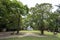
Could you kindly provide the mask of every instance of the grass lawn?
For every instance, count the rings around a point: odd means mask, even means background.
[[[29,36],[25,37],[20,37],[12,38],[4,39],[0,39],[1,40],[60,40],[60,33],[56,34],[58,35],[54,35],[52,34],[54,33],[45,31],[44,34],[45,32],[46,37],[33,37]],[[30,32],[38,34],[40,34],[40,32],[38,31],[20,31],[24,33],[26,32]]]
[[[4,39],[0,39],[1,40],[60,40],[60,38],[51,36],[49,37],[26,37],[18,38],[14,38]]]

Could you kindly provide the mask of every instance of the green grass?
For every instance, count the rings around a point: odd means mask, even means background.
[[[33,32],[38,33],[41,31],[35,30],[30,31],[24,30],[20,31],[21,32],[30,32],[35,33]]]
[[[44,33],[46,37],[30,37],[32,36],[24,37],[20,37],[12,38],[4,39],[0,39],[1,40],[60,40],[60,33],[56,34],[58,35],[53,35],[53,33],[51,32],[44,31]],[[31,31],[26,31],[22,30],[24,31],[19,31],[23,33],[30,32],[38,34],[40,34],[40,31],[35,31],[37,30]]]
[[[55,36],[51,36],[49,37],[26,37],[18,38],[14,38],[4,39],[0,39],[1,40],[60,40],[60,38],[54,37]]]

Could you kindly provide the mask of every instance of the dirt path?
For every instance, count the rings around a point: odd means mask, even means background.
[[[19,37],[31,36],[38,37],[47,37],[45,36],[41,36],[37,34],[35,34],[30,32],[22,35],[11,35],[11,32],[3,32],[5,33],[0,33],[0,39],[10,38]]]

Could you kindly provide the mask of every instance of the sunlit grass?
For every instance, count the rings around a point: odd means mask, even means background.
[[[31,31],[23,30],[19,32],[26,33],[40,33],[40,31],[36,30]]]
[[[53,32],[44,31],[44,35],[47,37],[34,37],[28,36],[20,38],[22,37],[11,38],[5,39],[0,39],[1,40],[60,40],[60,33],[59,33],[56,35],[53,34]],[[31,31],[23,30],[19,32],[26,33],[34,33],[39,35],[40,33],[40,31],[36,30]]]
[[[54,35],[53,32],[44,31],[44,35],[51,36],[56,36],[60,38],[60,33],[57,33],[57,35]],[[42,33],[38,30],[29,31],[25,30],[23,30],[19,32],[26,33],[31,33],[40,34]]]
[[[59,32],[56,36],[60,38],[60,34]]]
[[[51,37],[34,37],[28,36],[30,37],[26,37],[18,38],[12,38],[4,39],[0,39],[1,40],[60,40],[60,38],[54,37],[49,36]]]

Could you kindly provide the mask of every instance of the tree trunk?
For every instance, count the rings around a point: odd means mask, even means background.
[[[44,35],[44,28],[45,27],[41,26],[41,35]]]
[[[43,12],[42,14],[41,17],[42,15],[41,22],[41,35],[44,35],[44,27],[43,16]]]
[[[44,35],[44,30],[41,30],[41,35]]]
[[[17,33],[15,34],[19,34],[19,29],[17,29]]]
[[[20,28],[20,16],[19,14],[18,23],[17,34],[19,34]]]

